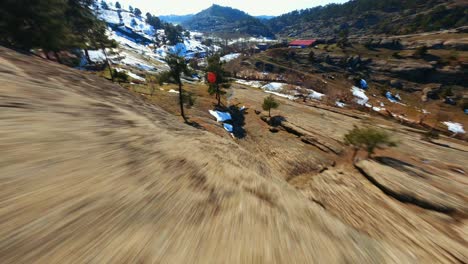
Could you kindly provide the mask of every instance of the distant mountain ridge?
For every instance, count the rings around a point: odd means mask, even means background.
[[[463,0],[355,0],[340,4],[332,4],[301,10],[297,10],[265,21],[272,31],[279,35],[293,37],[308,37],[312,36],[327,37],[333,36],[345,29],[351,34],[382,34],[393,35],[408,34],[460,27],[468,25],[468,2]]]
[[[274,37],[273,33],[261,20],[250,15],[240,10],[228,7],[225,7],[217,5],[212,5],[211,7],[200,12],[182,23],[183,26],[191,30],[214,33],[223,33],[242,34],[255,36]]]

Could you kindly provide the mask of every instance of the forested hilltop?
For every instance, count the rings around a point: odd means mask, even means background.
[[[225,7],[217,5],[212,5],[211,7],[198,13],[182,24],[189,29],[203,32],[222,33],[233,33],[266,37],[273,37],[273,34],[270,30],[260,19],[253,17],[242,11],[228,7]]]
[[[320,36],[324,37],[332,35],[341,30],[348,28],[351,34],[355,33],[368,34],[389,34],[393,35],[423,32],[466,26],[468,22],[467,2],[462,0],[378,0],[353,0],[343,4],[333,4],[307,9],[294,11],[266,21],[267,25],[277,34],[284,36]]]

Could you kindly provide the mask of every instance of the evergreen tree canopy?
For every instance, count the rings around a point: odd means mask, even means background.
[[[211,72],[216,75],[216,83],[209,83],[208,91],[210,95],[216,95],[216,99],[218,100],[218,107],[221,102],[221,96],[226,92],[221,89],[230,87],[229,81],[230,81],[228,72],[224,71],[222,62],[221,62],[219,54],[216,54],[208,58],[208,65],[206,69],[206,73]]]
[[[160,20],[157,16],[154,16],[148,12],[147,14],[146,12],[146,22],[150,25],[156,30],[156,29],[160,29],[162,28],[162,24]]]
[[[179,43],[183,42],[183,28],[179,25],[175,26],[171,24],[167,23],[166,23],[164,27],[166,37],[169,43],[169,45],[175,45],[178,43]]]
[[[54,51],[69,50],[77,48],[84,49],[103,45],[107,46],[112,45],[105,34],[106,27],[105,23],[97,19],[90,7],[94,4],[94,0],[4,0],[6,1],[0,10],[0,43],[22,49],[27,50],[38,48],[48,51]]]
[[[115,6],[117,9],[121,9],[121,4],[118,2],[116,2]]]
[[[138,8],[135,8],[134,10],[134,14],[139,17],[142,15],[142,11]]]
[[[103,0],[101,0],[101,8],[105,10],[109,10],[109,7],[107,3]]]
[[[269,116],[271,117],[271,109],[275,109],[279,107],[279,103],[276,100],[272,95],[270,95],[265,98],[264,99],[262,106],[262,109],[269,112]]]

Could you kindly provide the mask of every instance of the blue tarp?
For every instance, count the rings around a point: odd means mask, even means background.
[[[398,102],[399,100],[397,98],[393,96],[391,92],[387,91],[386,94],[386,98],[390,101],[394,103]]]
[[[233,126],[229,124],[225,123],[223,125],[226,131],[230,132],[231,134],[233,131]]]
[[[360,84],[362,89],[368,89],[368,85],[366,81],[363,79],[361,79]]]

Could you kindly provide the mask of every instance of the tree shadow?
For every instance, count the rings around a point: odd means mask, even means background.
[[[414,165],[408,163],[391,157],[381,156],[379,157],[375,157],[375,160],[385,165],[387,165],[393,167],[400,167],[398,168],[405,167],[414,167]]]
[[[276,115],[278,116],[273,116],[270,118],[270,122],[269,124],[274,127],[276,127],[281,126],[282,122],[286,121],[286,118],[284,116]]]
[[[409,175],[422,178],[426,178],[425,174],[418,173],[418,171],[427,173],[431,174],[432,173],[425,170],[424,169],[409,163],[408,163],[394,158],[382,156],[380,157],[375,157],[374,159],[382,164],[404,172],[408,174]]]
[[[242,109],[239,107],[239,104],[231,106],[228,109],[231,115],[232,119],[230,123],[233,125],[233,133],[236,138],[240,139],[245,138],[246,134],[246,130],[244,129],[245,121],[245,116],[247,113],[247,109],[246,108]]]
[[[190,126],[194,127],[194,128],[202,130],[207,130],[197,122],[188,120],[186,120],[185,123]]]

